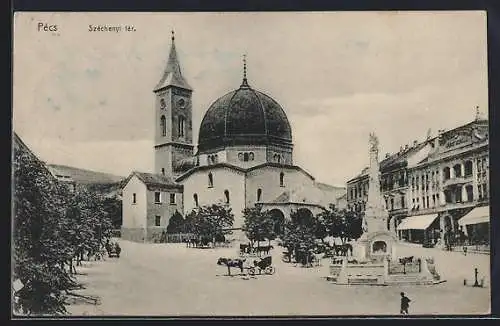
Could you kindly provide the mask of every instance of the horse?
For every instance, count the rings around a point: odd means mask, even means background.
[[[247,259],[233,258],[228,258],[220,257],[217,262],[217,265],[226,265],[228,270],[228,276],[231,276],[230,269],[232,267],[239,268],[242,274],[244,270],[244,269],[243,265],[246,260]]]
[[[272,248],[273,249],[275,248],[271,245],[266,245],[268,246],[260,246],[255,248],[256,252],[260,255],[262,252],[266,254],[267,256]]]
[[[340,256],[349,256],[349,251],[351,256],[352,256],[353,250],[353,248],[351,244],[347,243],[345,244],[339,245],[333,244],[333,249],[335,253],[335,255]]]
[[[399,260],[400,264],[405,265],[409,263],[412,263],[413,261],[414,256],[409,256],[407,257],[399,258]]]

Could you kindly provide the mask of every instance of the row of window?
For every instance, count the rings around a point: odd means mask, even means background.
[[[224,193],[225,203],[228,204],[230,203],[230,194],[228,190],[225,190]],[[193,198],[195,207],[199,207],[199,204],[198,195],[196,192],[194,195],[193,193]],[[258,188],[260,189],[257,189],[257,202],[260,202],[262,195],[262,189]]]
[[[253,161],[254,159],[254,153],[252,152],[239,152],[238,155],[238,159],[241,161]]]
[[[208,175],[208,188],[213,188],[214,184],[214,178],[212,172],[209,172]],[[280,174],[280,187],[284,187],[284,174],[282,171]]]
[[[182,116],[178,116],[177,122],[177,126],[178,136],[180,137],[184,137],[185,135],[185,118]],[[160,118],[160,128],[162,136],[166,137],[167,133],[167,129],[166,118],[163,114]]]
[[[208,164],[210,165],[218,163],[218,154],[214,154],[212,155],[208,155],[207,158]]]
[[[154,195],[154,202],[158,204],[160,204],[162,203],[161,198],[162,200],[161,192],[155,192]],[[170,193],[169,196],[170,202],[169,200],[170,204],[176,204],[176,198],[175,193]],[[132,195],[132,204],[137,204],[137,195],[138,194],[134,193]]]

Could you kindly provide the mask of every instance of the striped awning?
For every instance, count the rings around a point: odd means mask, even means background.
[[[458,224],[462,226],[465,225],[469,225],[482,223],[486,223],[490,222],[490,214],[489,205],[487,206],[477,207],[461,218],[458,222]]]
[[[426,215],[410,216],[406,218],[397,226],[397,230],[412,230],[410,229],[419,230],[424,230],[428,228],[434,221],[437,218],[438,214],[429,214],[431,215]]]

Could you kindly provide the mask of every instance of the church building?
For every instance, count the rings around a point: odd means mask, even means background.
[[[258,206],[270,211],[277,219],[282,221],[290,216],[291,211],[302,209],[314,215],[330,204],[345,205],[345,187],[337,187],[317,182],[313,176],[302,168],[294,164],[292,130],[285,111],[276,100],[252,87],[246,76],[246,62],[244,62],[242,82],[237,88],[215,100],[206,111],[199,128],[197,147],[194,151],[192,117],[192,98],[193,90],[182,74],[175,46],[175,39],[172,33],[172,43],[165,71],[153,91],[155,98],[155,173],[132,173],[123,189],[123,215],[122,238],[137,241],[152,241],[166,229],[170,218],[176,210],[185,215],[200,206],[218,203],[229,206],[235,216],[233,228],[238,229],[243,225],[242,209]],[[177,201],[161,200],[162,196],[169,198],[174,195]],[[154,200],[153,192],[161,194],[158,202]],[[147,179],[154,179],[155,186],[148,185]],[[142,205],[141,211],[133,210],[137,205]]]

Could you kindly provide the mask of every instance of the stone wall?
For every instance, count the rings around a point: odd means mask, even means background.
[[[143,228],[130,228],[122,227],[121,230],[121,239],[136,242],[144,242],[145,234],[145,232]]]

